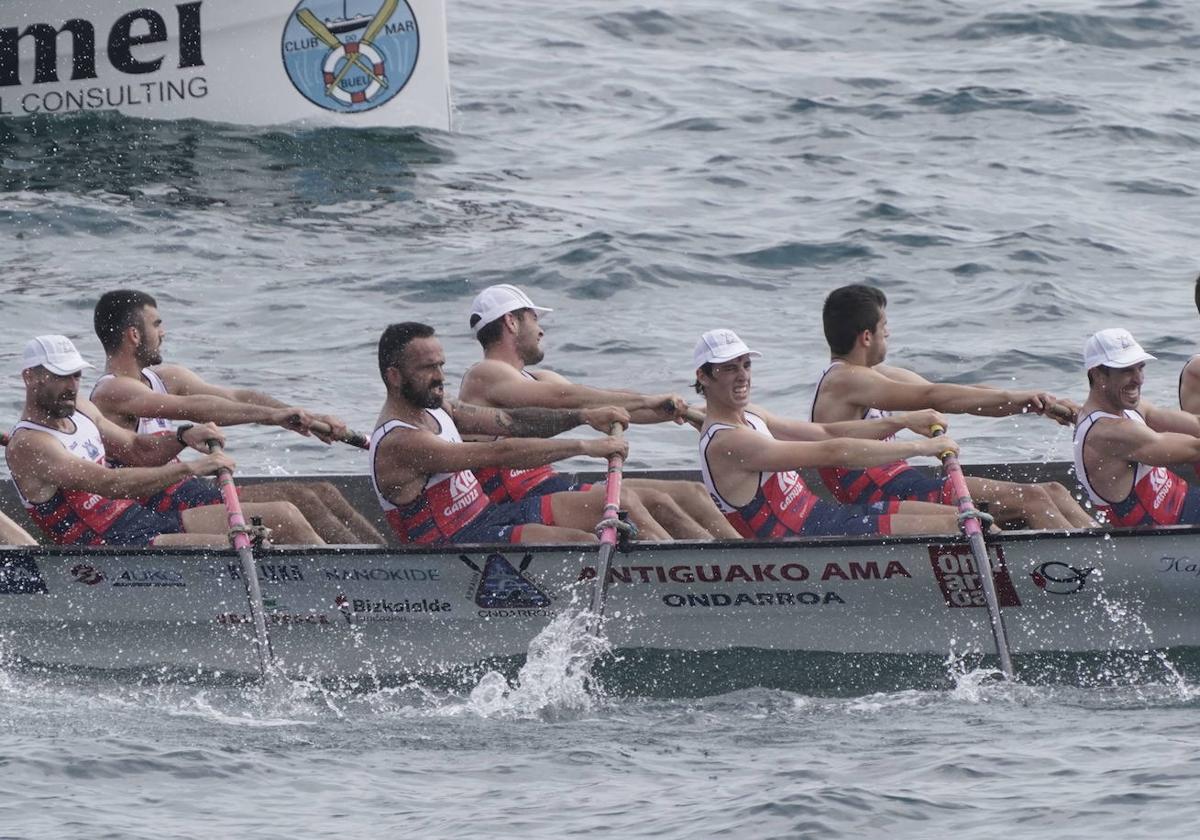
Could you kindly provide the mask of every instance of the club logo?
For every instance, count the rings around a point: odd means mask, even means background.
[[[406,0],[301,0],[289,17],[283,33],[282,51],[285,70],[296,89],[311,102],[325,109],[345,113],[355,113],[377,108],[394,98],[411,79],[418,57],[420,40],[416,17]]]
[[[518,570],[502,555],[495,553],[488,555],[482,569],[466,555],[460,555],[460,559],[478,575],[474,598],[476,605],[483,609],[539,609],[550,606],[550,598],[523,574],[533,560],[532,554],[525,554]]]
[[[1079,568],[1060,562],[1055,561],[1042,564],[1030,573],[1032,579],[1036,586],[1051,594],[1066,595],[1077,593],[1083,589],[1086,580],[1095,568]]]

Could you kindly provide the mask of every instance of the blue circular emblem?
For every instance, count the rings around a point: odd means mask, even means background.
[[[402,90],[412,76],[418,58],[420,39],[416,17],[406,0],[301,0],[288,18],[282,37],[282,53],[285,70],[296,89],[311,102],[325,109],[345,113],[353,113],[374,109],[388,102]]]

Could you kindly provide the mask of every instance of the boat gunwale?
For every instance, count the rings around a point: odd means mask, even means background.
[[[943,545],[963,541],[958,534],[844,537],[838,536],[767,540],[679,540],[671,542],[634,543],[628,553],[694,551],[819,549],[868,546]],[[470,554],[486,552],[557,553],[595,554],[595,543],[516,544],[512,543],[457,543],[432,546],[410,545],[329,545],[316,546],[278,545],[254,550],[256,558],[301,557],[317,554],[354,555],[415,555],[422,556]],[[237,556],[233,548],[204,546],[148,547],[39,545],[35,546],[0,546],[0,561],[9,556],[39,556],[49,558],[71,556]],[[990,544],[1041,542],[1054,540],[1184,536],[1200,533],[1200,525],[1173,525],[1153,527],[1076,529],[1072,530],[1013,530],[988,535],[985,540]]]

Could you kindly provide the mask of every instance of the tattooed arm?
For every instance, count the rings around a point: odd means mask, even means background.
[[[628,426],[629,412],[617,407],[604,407],[581,409],[518,408],[512,409],[487,408],[449,399],[448,408],[460,432],[467,434],[479,434],[506,437],[550,437],[584,424],[607,433],[613,425]]]

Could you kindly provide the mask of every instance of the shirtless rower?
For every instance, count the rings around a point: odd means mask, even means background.
[[[752,359],[762,355],[748,348],[732,330],[718,329],[703,334],[695,347],[696,388],[708,401],[699,444],[700,462],[707,490],[735,528],[746,538],[772,539],[790,536],[862,535],[957,533],[956,510],[943,505],[918,501],[882,501],[867,505],[848,506],[818,498],[807,486],[798,472],[799,468],[841,465],[864,468],[911,456],[937,456],[946,451],[958,452],[951,438],[886,441],[878,439],[906,428],[928,436],[935,423],[945,427],[945,419],[933,410],[877,418],[821,424],[782,418],[750,403]]]
[[[334,437],[345,433],[345,425],[336,418],[287,405],[259,391],[212,385],[184,366],[163,363],[161,351],[166,332],[154,297],[141,291],[118,290],[103,294],[94,310],[94,328],[106,352],[106,371],[93,388],[90,399],[110,420],[128,430],[150,434],[174,434],[176,426],[172,421],[211,422],[221,426],[254,423],[275,425],[306,435],[314,433],[329,443],[330,435],[312,431],[313,420],[328,425]],[[382,544],[383,536],[328,482],[287,482],[241,485],[238,495],[245,502],[289,501],[296,505],[326,542],[338,544]],[[142,502],[155,510],[165,512],[221,503],[220,493],[210,483],[189,478]]]
[[[1153,406],[1142,399],[1145,363],[1156,358],[1144,350],[1125,329],[1115,328],[1095,332],[1084,345],[1084,364],[1089,384],[1089,396],[1081,409],[1074,437],[1075,466],[1078,479],[1111,526],[1147,526],[1181,524],[1200,524],[1200,487],[1192,487],[1167,467],[1200,461],[1200,419],[1190,412]]]
[[[552,310],[535,305],[519,287],[503,284],[485,288],[473,301],[470,325],[483,348],[484,358],[464,374],[460,398],[475,405],[503,408],[535,407],[576,409],[616,404],[628,411],[633,423],[656,423],[681,419],[687,411],[687,401],[673,394],[646,395],[634,391],[602,389],[574,383],[548,369],[529,369],[545,358],[541,343],[544,333],[538,314]],[[652,516],[676,539],[736,539],[740,537],[721,514],[699,482],[627,478],[622,485],[636,492]],[[591,503],[598,511],[603,505],[603,486],[582,485],[546,465],[536,470],[488,469],[476,472],[490,498],[496,502],[518,501],[529,495],[575,490],[590,493]]]
[[[234,469],[234,463],[225,453],[207,454],[195,460],[181,461],[177,457],[187,446],[205,451],[208,440],[224,441],[221,432],[211,424],[195,425],[171,435],[136,434],[106,419],[93,404],[78,395],[83,368],[92,367],[84,361],[71,341],[60,334],[32,338],[24,347],[22,375],[27,392],[22,418],[14,428],[5,454],[15,486],[30,517],[54,543],[69,545],[159,545],[228,545],[228,522],[224,508],[213,506],[161,513],[137,503],[136,497],[154,494],[186,477],[214,474],[222,468]],[[244,505],[246,518],[260,517],[279,543],[320,545],[323,543],[293,505],[283,502]],[[105,463],[108,452],[130,467],[112,468]]]
[[[965,413],[987,416],[1005,416],[1027,412],[1043,413],[1056,399],[1034,390],[1005,390],[982,386],[932,383],[912,371],[884,364],[888,347],[887,299],[880,288],[855,284],[836,289],[826,298],[823,310],[824,331],[832,357],[815,390],[810,418],[821,423],[881,417],[888,411],[907,411],[930,408],[947,413]],[[997,523],[1021,519],[1030,529],[1055,529],[1093,527],[1096,523],[1086,514],[1064,486],[1056,482],[1026,484],[969,476],[966,484],[976,502],[986,502]],[[866,469],[853,469],[847,465],[826,467],[820,474],[829,491],[844,504],[860,504],[879,500],[908,499],[951,503],[952,489],[944,477],[926,476],[900,460]]]
[[[602,430],[630,421],[627,411],[612,406],[579,410],[529,408],[506,410],[474,406],[445,397],[443,369],[446,357],[432,327],[411,321],[388,326],[379,342],[379,369],[388,394],[371,439],[372,480],[385,515],[400,541],[429,544],[475,542],[540,543],[596,541],[597,510],[587,504],[584,494],[565,492],[527,498],[519,502],[492,504],[471,470],[497,466],[528,469],[573,456],[603,457],[628,451],[625,439],[613,436],[588,439],[542,439],[583,424]],[[622,500],[644,540],[666,540],[670,537],[633,500]],[[502,437],[496,440],[464,443],[459,432]]]

